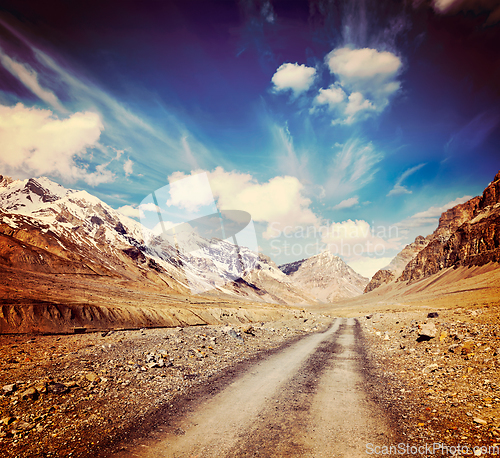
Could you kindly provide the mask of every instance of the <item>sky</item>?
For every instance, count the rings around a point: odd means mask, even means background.
[[[124,214],[139,220],[155,207],[147,196],[166,185],[176,190],[160,205],[185,218],[195,218],[206,205],[215,205],[218,211],[239,210],[251,215],[260,251],[279,264],[309,257],[328,248],[365,276],[371,276],[418,235],[427,235],[435,229],[442,211],[481,193],[500,168],[500,0],[308,0],[88,1],[84,2],[0,0],[0,174],[20,179],[45,176],[69,188],[87,190]],[[212,193],[210,200],[192,184],[208,179]]]

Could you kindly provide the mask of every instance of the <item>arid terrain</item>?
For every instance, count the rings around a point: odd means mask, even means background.
[[[242,277],[235,278],[234,246],[192,235],[185,240],[201,249],[196,256],[186,246],[183,253],[161,238],[151,247],[138,225],[91,196],[61,188],[50,182],[3,180],[3,203],[10,213],[1,212],[0,357],[0,452],[8,457],[174,457],[297,456],[354,458],[374,454],[430,455],[458,446],[462,455],[496,456],[500,440],[500,230],[500,172],[481,195],[444,212],[434,233],[405,247],[385,269],[378,271],[360,295],[368,280],[356,274],[339,258],[326,253],[278,268],[270,259],[246,249],[237,253]],[[189,291],[188,284],[211,288],[199,294]],[[60,249],[75,243],[75,253]]]
[[[499,269],[494,265],[482,267],[483,273],[464,268],[444,272],[442,276],[455,276],[455,282],[437,278],[407,286],[401,285],[399,292],[383,297],[378,291],[341,304],[290,310],[291,318],[279,321],[137,330],[61,335],[5,335],[1,337],[2,369],[0,378],[3,387],[1,441],[2,456],[138,456],[162,456],[153,452],[173,439],[187,437],[190,418],[230,386],[257,370],[258,365],[287,354],[294,345],[318,335],[324,343],[302,356],[295,367],[287,356],[287,370],[281,369],[278,390],[271,382],[268,400],[252,401],[253,411],[246,412],[237,429],[226,434],[226,446],[201,456],[250,456],[260,449],[260,456],[333,456],[328,452],[335,443],[340,456],[365,456],[364,443],[379,444],[406,443],[412,445],[435,443],[470,446],[490,446],[500,442],[500,380]],[[353,361],[349,374],[355,379],[356,391],[346,409],[354,409],[357,404],[373,413],[349,416],[348,426],[339,421],[339,405],[331,404],[331,415],[323,400],[341,388],[349,391],[349,384],[339,383],[332,387],[317,380],[332,380],[333,374],[345,367],[343,361]],[[337,326],[358,329],[350,342],[337,331],[321,337],[334,324],[337,316],[342,320]],[[372,430],[354,444],[345,431],[346,426],[353,433]],[[311,426],[311,418],[317,418],[316,402],[326,407],[317,426]],[[346,351],[355,351],[355,359],[338,356]],[[428,323],[434,336],[422,337]],[[369,428],[360,425],[361,418],[375,424]],[[257,414],[250,433],[246,426],[251,419]],[[337,399],[350,399],[345,392]],[[311,432],[321,426],[321,435]],[[316,441],[321,436],[323,447]]]

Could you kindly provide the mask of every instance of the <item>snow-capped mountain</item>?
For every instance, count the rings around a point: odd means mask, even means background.
[[[168,237],[155,234],[145,228],[138,222],[121,214],[99,199],[85,191],[77,191],[65,188],[44,177],[24,180],[16,180],[0,175],[0,264],[29,271],[58,274],[67,273],[126,279],[146,284],[163,285],[167,290],[188,294],[207,291],[211,294],[221,293],[256,300],[284,303],[302,303],[312,301],[308,295],[295,288],[289,278],[264,257],[244,247],[238,247],[228,242],[217,239],[208,240],[193,233],[178,234],[175,241]]]
[[[310,258],[280,266],[280,270],[288,275],[295,285],[313,295],[319,300],[323,302],[332,302],[347,298],[354,297],[362,294],[364,289],[368,282],[368,279],[358,274],[339,257],[332,254],[328,251],[323,252]]]

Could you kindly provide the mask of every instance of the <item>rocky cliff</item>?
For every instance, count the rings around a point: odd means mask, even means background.
[[[384,284],[394,281],[415,281],[433,274],[446,267],[462,265],[482,265],[491,261],[498,261],[498,220],[500,193],[500,171],[480,196],[477,196],[442,213],[438,226],[434,232],[425,238],[421,236],[417,237],[413,243],[405,247],[393,260],[389,265],[375,274],[365,289],[365,293],[373,290]]]
[[[461,216],[455,220],[461,220],[461,225],[448,231],[450,235],[444,238],[434,238],[405,268],[398,280],[403,281],[413,282],[429,276],[445,268],[463,266],[479,266],[492,262],[500,262],[500,171],[485,190],[482,195],[474,198],[463,204],[457,206],[447,212],[440,218],[440,225],[444,225],[448,212]]]

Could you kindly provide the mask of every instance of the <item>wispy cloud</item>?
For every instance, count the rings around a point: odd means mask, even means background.
[[[341,209],[350,208],[359,204],[359,200],[358,196],[354,196],[354,197],[349,198],[342,201],[338,204],[332,207],[332,210],[339,210]]]
[[[450,209],[471,199],[472,196],[465,195],[467,196],[460,197],[441,206],[432,206],[425,211],[419,212],[404,220],[395,225],[402,230],[412,229],[425,226],[430,226],[432,225],[437,226],[438,220],[442,213]]]
[[[401,183],[427,164],[423,163],[406,170],[397,180],[393,188],[388,192],[387,196],[399,195],[404,194],[410,194],[413,192]]]
[[[150,122],[142,113],[132,109],[125,103],[103,89],[86,75],[69,67],[61,58],[33,43],[12,26],[0,18],[0,24],[18,40],[11,40],[19,43],[15,59],[0,48],[0,63],[40,99],[42,107],[47,105],[59,113],[71,116],[77,113],[93,112],[98,114],[103,126],[101,139],[94,147],[103,153],[103,164],[92,164],[96,168],[107,163],[117,149],[127,149],[129,156],[128,160],[133,162],[137,168],[152,168],[147,162],[148,155],[144,151],[161,151],[163,160],[173,168],[186,170],[198,167],[197,155],[201,154],[204,162],[210,165],[217,163],[212,157],[210,152],[194,139],[190,133],[174,114],[165,110],[162,127]],[[124,163],[114,171],[130,177],[131,163]],[[151,102],[157,105],[157,101],[152,98]],[[42,81],[51,88],[44,87]],[[22,101],[21,95],[17,99]]]
[[[27,64],[20,63],[10,57],[0,47],[0,62],[6,70],[7,70],[34,94],[53,108],[60,112],[66,113],[67,111],[61,104],[57,96],[50,90],[42,87],[39,82],[39,78],[37,72]]]
[[[329,169],[329,180],[325,186],[327,196],[342,196],[350,194],[364,186],[372,180],[377,170],[376,165],[382,160],[383,155],[375,150],[375,148],[371,142],[364,142],[357,138],[348,141],[343,145],[341,151],[335,156]]]

